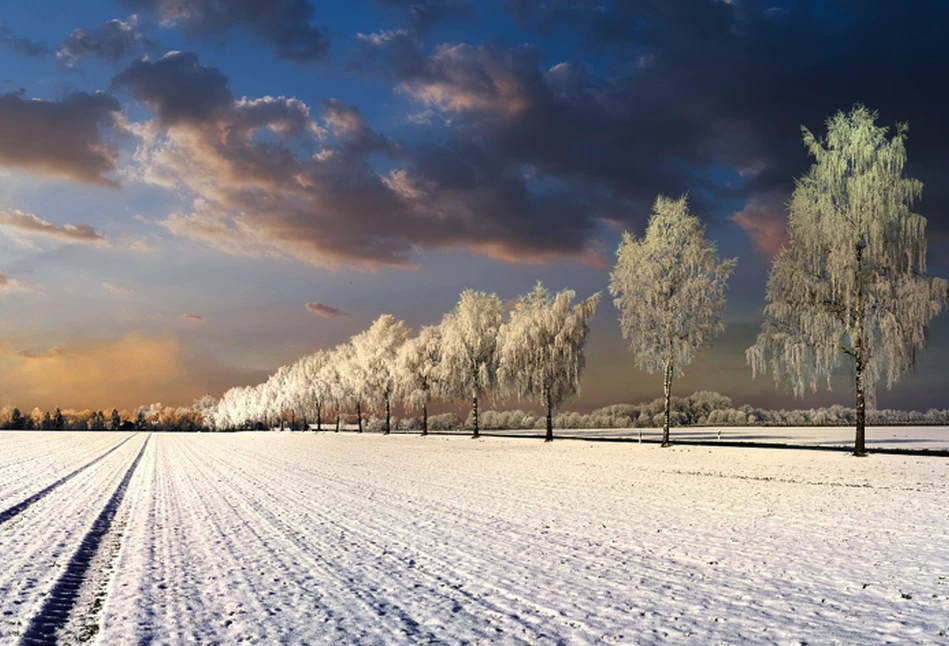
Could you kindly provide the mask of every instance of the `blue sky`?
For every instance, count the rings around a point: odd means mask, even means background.
[[[95,0],[40,0],[0,8],[0,296],[0,404],[47,407],[126,407],[157,401],[173,405],[259,379],[302,354],[340,343],[386,312],[413,326],[437,322],[465,287],[489,290],[509,300],[541,280],[551,289],[573,288],[582,297],[606,289],[610,265],[623,228],[641,233],[655,195],[688,193],[723,256],[741,258],[729,292],[728,331],[688,371],[675,390],[717,389],[738,401],[785,408],[851,402],[845,387],[796,402],[767,378],[753,381],[742,354],[758,331],[770,258],[784,239],[785,201],[809,162],[800,138],[800,124],[820,133],[824,118],[859,101],[879,110],[882,124],[910,121],[909,171],[926,184],[918,210],[929,219],[930,272],[949,274],[949,194],[941,173],[948,167],[944,71],[949,63],[938,30],[949,12],[943,2],[922,2],[909,9],[886,2],[633,1],[371,0],[316,4],[308,0]],[[658,397],[660,378],[634,369],[607,297],[594,320],[584,388],[575,409]],[[937,319],[917,374],[878,400],[883,407],[946,408],[949,323]],[[345,314],[326,318],[305,309],[308,302],[320,302]]]

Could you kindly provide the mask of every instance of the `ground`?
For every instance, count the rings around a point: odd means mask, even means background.
[[[163,434],[1,432],[0,445],[0,643],[43,641],[126,643],[643,643],[687,640],[694,643],[949,643],[949,458],[885,455],[860,459],[836,452],[710,447],[687,447],[491,438],[392,436],[321,433]]]

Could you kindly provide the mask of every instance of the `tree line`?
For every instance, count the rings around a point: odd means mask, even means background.
[[[554,295],[538,283],[533,290],[517,299],[505,322],[502,302],[497,295],[471,290],[463,291],[455,308],[437,325],[425,326],[412,338],[403,322],[388,314],[382,315],[366,330],[330,350],[319,350],[277,370],[267,381],[255,386],[228,389],[211,413],[211,424],[217,429],[252,428],[259,422],[270,428],[288,412],[293,425],[298,418],[315,421],[317,430],[323,430],[326,418],[337,431],[345,411],[355,412],[358,432],[362,432],[365,411],[377,410],[384,415],[383,433],[392,432],[392,405],[399,402],[405,410],[421,412],[421,434],[428,433],[428,407],[434,398],[471,401],[473,437],[479,437],[479,403],[486,396],[513,396],[536,403],[546,408],[547,438],[553,439],[553,417],[556,410],[579,390],[585,360],[584,346],[599,299],[598,293],[574,305],[575,292],[566,289]]]

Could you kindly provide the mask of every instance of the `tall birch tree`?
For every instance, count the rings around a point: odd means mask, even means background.
[[[459,398],[471,398],[474,423],[472,438],[479,438],[478,406],[479,398],[494,391],[496,386],[497,354],[497,337],[502,318],[502,304],[497,295],[467,289],[461,293],[459,301],[454,310],[445,316],[442,323],[443,339],[441,371],[445,396]]]
[[[593,316],[600,298],[599,293],[575,305],[571,305],[576,292],[566,289],[553,296],[539,281],[532,291],[518,299],[507,323],[501,326],[498,338],[498,352],[499,356],[498,379],[502,392],[529,399],[546,407],[546,441],[553,441],[553,411],[579,391],[582,371],[585,365],[584,346],[589,330],[588,322]]]
[[[720,318],[726,302],[725,293],[727,282],[737,263],[737,259],[719,260],[715,245],[706,238],[704,226],[698,218],[690,214],[686,195],[676,199],[658,196],[644,236],[641,240],[626,231],[617,252],[617,262],[611,275],[609,287],[620,315],[619,320],[623,338],[629,341],[636,365],[650,373],[663,372],[664,410],[662,446],[669,446],[671,391],[674,377],[690,364],[698,350],[708,345],[724,327]]]
[[[922,183],[903,175],[907,124],[898,124],[891,137],[888,128],[875,125],[879,115],[858,104],[848,115],[841,111],[827,121],[827,137],[821,140],[802,126],[804,143],[816,162],[797,183],[789,207],[789,244],[775,259],[768,283],[765,321],[756,343],[745,353],[754,373],[771,370],[778,385],[783,377],[799,397],[808,389],[815,392],[822,377],[830,390],[832,373],[848,357],[855,396],[856,421],[854,455],[864,457],[866,408],[875,406],[875,388],[885,370],[889,388],[915,367],[917,351],[925,347],[930,319],[947,306],[947,282],[926,275],[925,219],[910,210],[921,194]]]
[[[400,348],[396,364],[396,369],[399,399],[408,410],[422,409],[422,436],[428,435],[428,404],[439,385],[438,379],[440,370],[442,335],[440,326],[423,326],[417,337],[411,338]]]
[[[396,359],[399,348],[405,343],[409,333],[402,321],[398,321],[391,314],[384,314],[374,321],[370,328],[352,338],[354,376],[362,380],[363,401],[371,406],[383,404],[385,408],[385,435],[391,433],[391,402],[395,392],[396,382]]]

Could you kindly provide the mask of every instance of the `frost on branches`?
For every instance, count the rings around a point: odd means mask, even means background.
[[[539,282],[532,291],[518,299],[507,323],[501,327],[497,340],[499,358],[498,379],[502,391],[537,402],[546,407],[546,442],[553,439],[552,411],[578,392],[585,360],[583,350],[589,330],[588,322],[595,312],[600,296],[599,292],[576,306],[570,305],[576,293],[571,290],[564,290],[553,296]]]
[[[423,326],[417,337],[410,339],[400,348],[396,362],[396,371],[399,397],[406,410],[422,410],[422,435],[428,435],[428,404],[439,383],[442,335],[440,326]]]
[[[443,333],[442,359],[443,396],[472,399],[474,424],[473,438],[479,437],[478,414],[478,399],[484,394],[493,392],[496,386],[496,373],[497,367],[496,344],[502,318],[502,304],[496,294],[488,294],[468,289],[461,293],[459,302],[451,313],[447,314],[441,324]]]
[[[746,355],[755,373],[771,369],[778,384],[783,377],[800,397],[807,388],[815,391],[822,376],[830,389],[831,374],[845,356],[852,361],[856,406],[855,456],[865,455],[865,417],[867,405],[874,407],[875,388],[885,369],[888,388],[915,367],[916,352],[925,346],[930,319],[947,305],[947,282],[926,275],[925,219],[909,210],[921,194],[922,184],[914,178],[904,178],[906,124],[899,124],[891,139],[887,128],[874,125],[878,115],[858,105],[849,114],[839,113],[827,121],[827,138],[821,141],[803,127],[804,142],[815,161],[808,173],[798,181],[790,205],[789,246],[776,257],[768,284],[764,323],[755,345],[748,349]]]
[[[349,365],[354,388],[358,388],[361,394],[357,406],[361,414],[361,402],[372,406],[384,405],[386,418],[385,435],[391,432],[391,403],[396,389],[396,357],[399,349],[406,341],[409,334],[402,321],[398,321],[389,313],[378,318],[369,329],[354,336],[351,341],[353,352]],[[359,423],[361,431],[362,425],[361,418]]]
[[[737,264],[737,258],[719,262],[715,245],[706,239],[704,227],[699,219],[689,214],[686,196],[675,200],[661,195],[656,202],[644,236],[641,240],[626,231],[617,252],[617,262],[610,277],[610,291],[620,315],[620,325],[624,339],[628,340],[637,366],[649,372],[663,371],[665,406],[662,446],[669,446],[670,402],[673,377],[690,364],[697,350],[705,346],[725,327],[720,318],[726,302],[725,293],[728,279]]]

